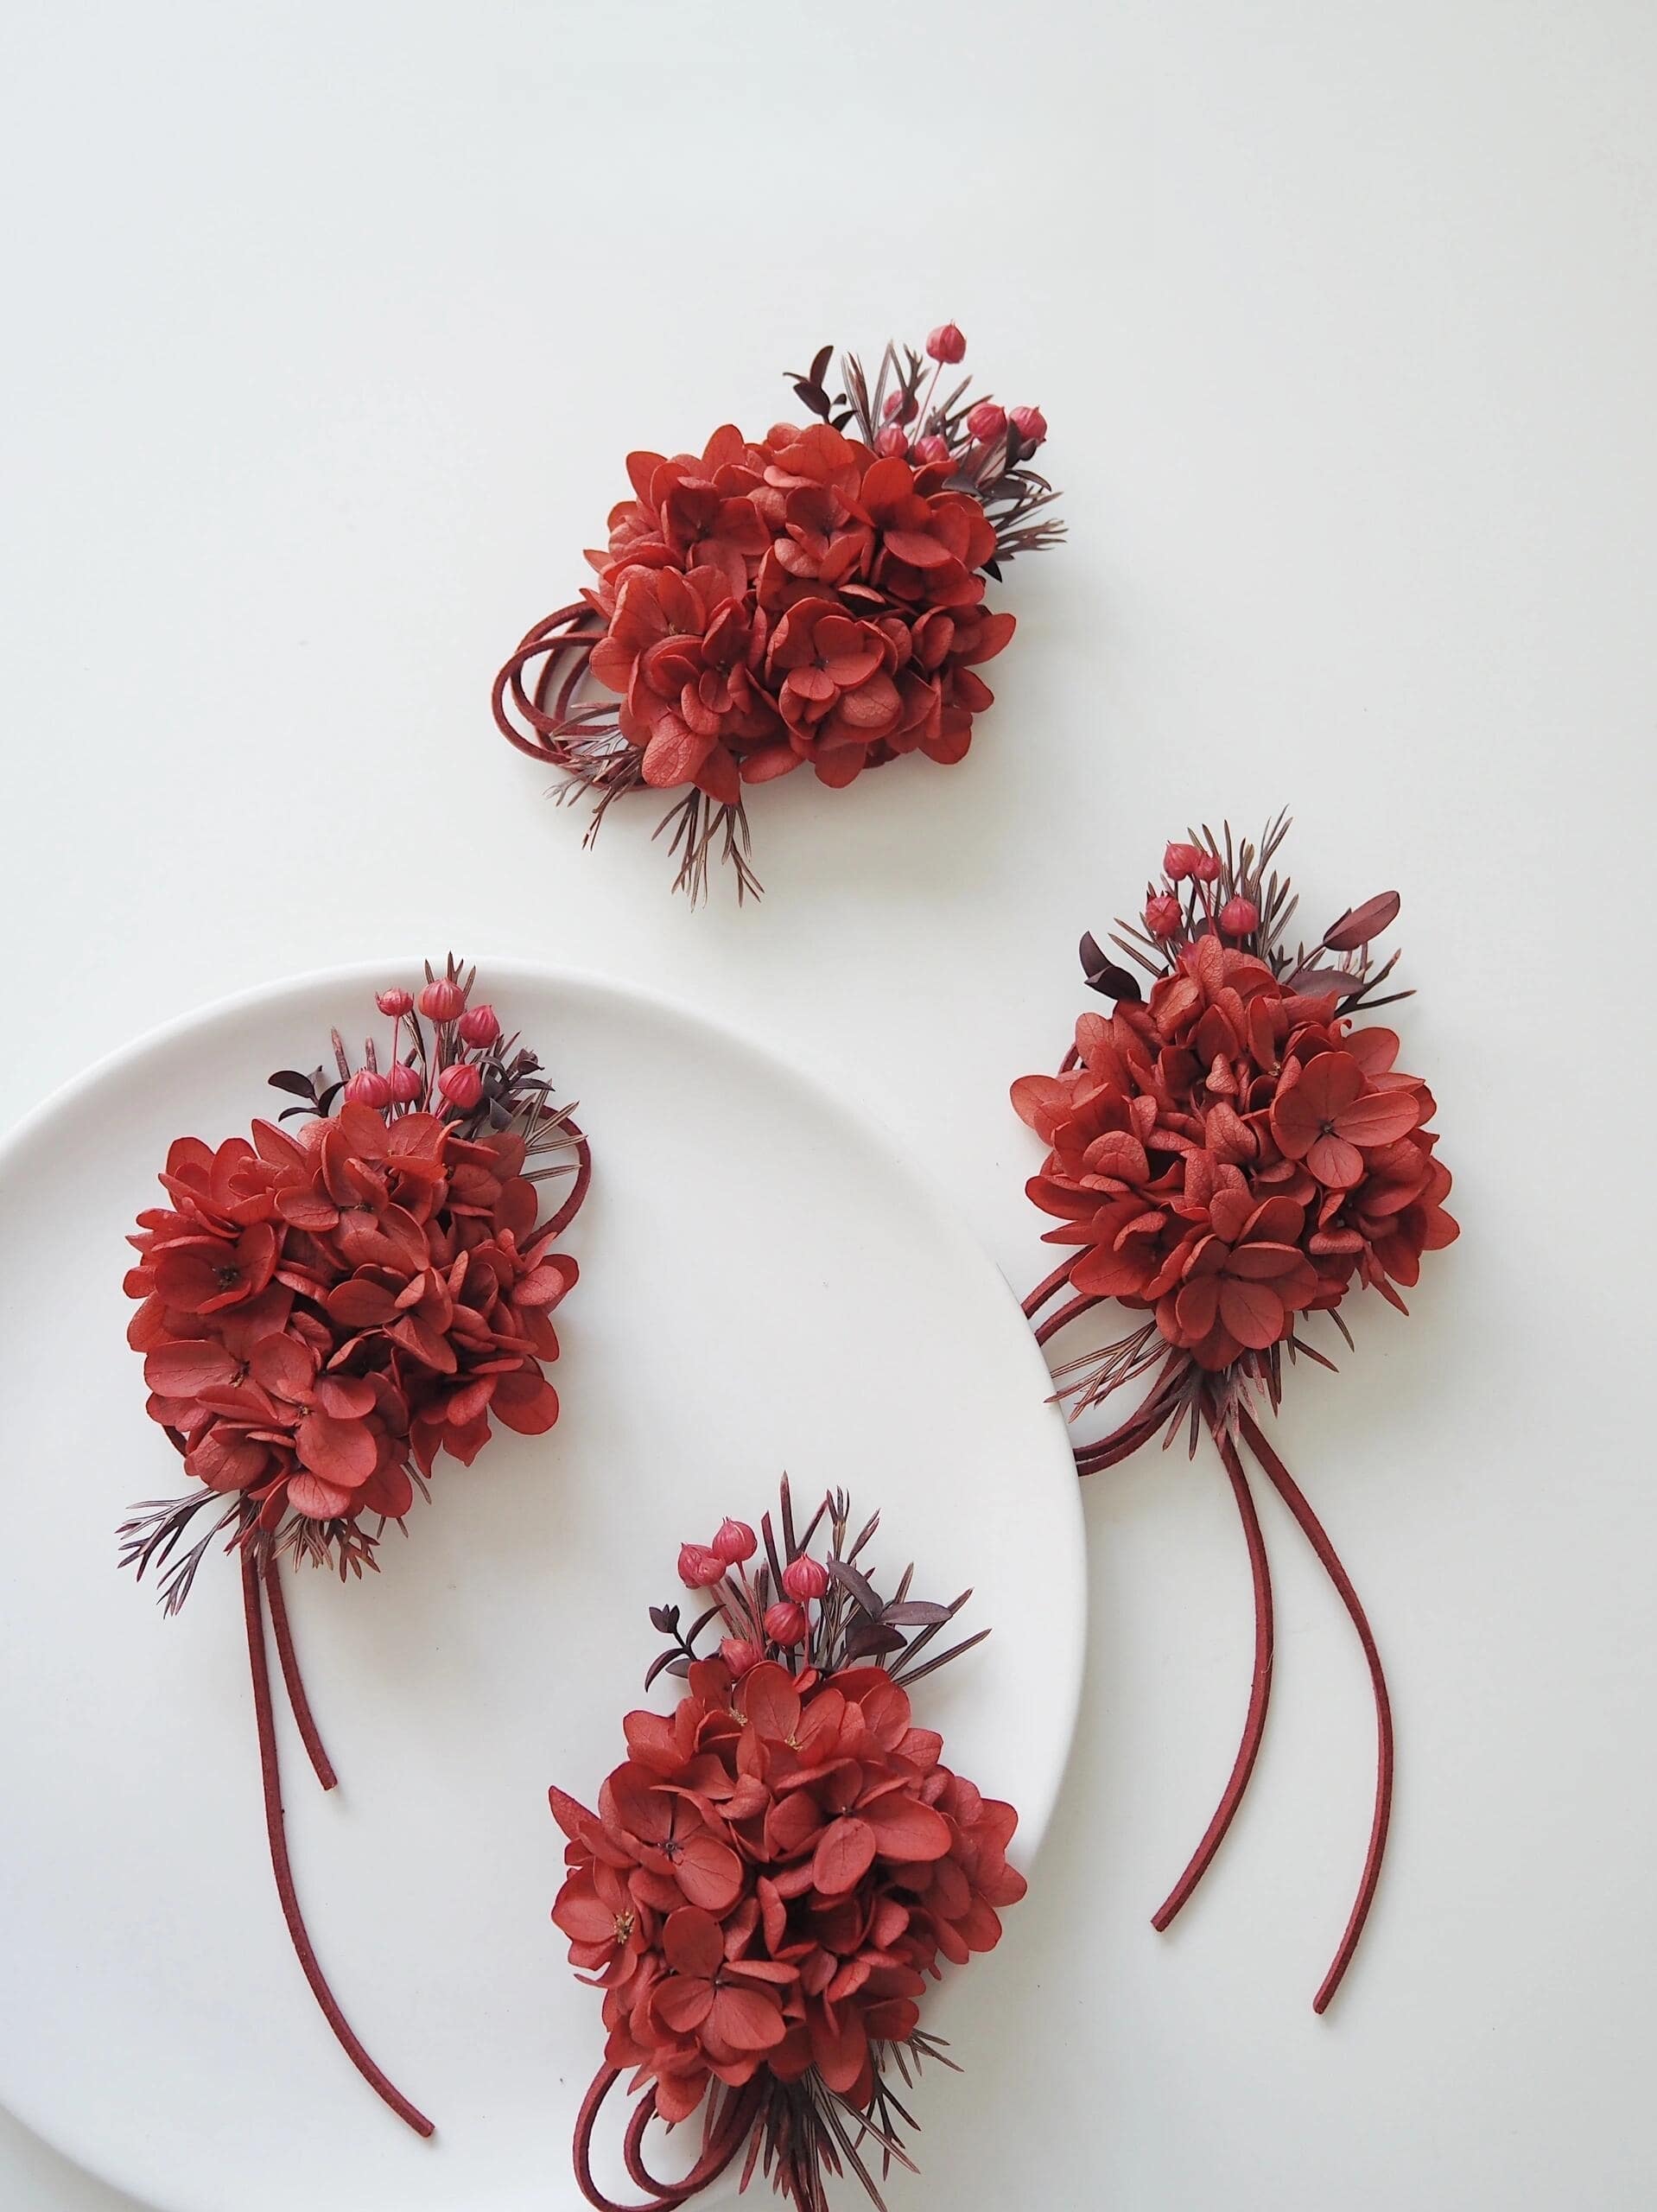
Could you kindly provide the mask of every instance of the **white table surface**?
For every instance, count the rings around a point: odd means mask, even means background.
[[[1358,1872],[1374,1751],[1365,1682],[1347,1624],[1273,1500],[1265,1503],[1280,1605],[1277,1694],[1251,1798],[1205,1888],[1168,1939],[1146,1921],[1199,1833],[1230,1758],[1248,1680],[1249,1591],[1231,1503],[1214,1462],[1149,1458],[1090,1484],[1091,1669],[1070,1782],[1029,1900],[979,1982],[968,2074],[928,2082],[924,2185],[893,2189],[893,2207],[994,2207],[1617,2209],[1651,2202],[1654,1482],[1635,1376],[1648,1353],[1651,823],[1657,511],[1657,17],[1635,1],[942,6],[124,5],[35,0],[0,30],[4,523],[4,1116],[155,1020],[264,977],[378,952],[510,950],[651,982],[845,1077],[935,1163],[1015,1282],[1042,1268],[1008,1079],[1053,1060],[1080,1006],[1074,941],[1133,898],[1164,839],[1190,818],[1296,808],[1295,871],[1315,914],[1395,882],[1405,894],[1406,1062],[1433,1079],[1464,1237],[1431,1268],[1408,1324],[1367,1303],[1341,1375],[1298,1374],[1279,1438],[1355,1569],[1387,1656],[1401,1735],[1394,1841],[1367,1945],[1328,2019],[1308,2010]],[[1000,396],[1043,404],[1073,537],[1007,581],[1020,628],[965,767],[909,764],[831,796],[795,778],[754,807],[765,904],[693,912],[669,896],[647,808],[614,817],[594,854],[488,724],[488,678],[521,627],[575,588],[633,443],[691,444],[730,414],[761,426],[786,410],[777,374],[829,337],[871,346],[953,315]],[[128,2204],[0,2117],[0,2203],[72,2212]]]

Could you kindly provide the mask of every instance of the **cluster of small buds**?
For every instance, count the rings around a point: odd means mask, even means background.
[[[1164,886],[1148,885],[1142,920],[1149,937],[1165,944],[1202,926],[1202,918],[1216,933],[1236,943],[1252,938],[1260,927],[1260,913],[1257,901],[1242,890],[1234,890],[1216,909],[1214,886],[1222,880],[1225,867],[1217,851],[1184,840],[1167,842],[1163,857]],[[1189,906],[1177,887],[1190,883]]]
[[[478,1111],[490,1091],[485,1071],[502,1038],[502,1027],[492,1004],[468,1004],[473,975],[462,976],[452,962],[445,973],[431,977],[416,995],[402,987],[389,987],[376,993],[375,1006],[393,1025],[385,1065],[374,1039],[365,1039],[364,1065],[351,1071],[340,1039],[335,1039],[344,1103],[392,1113],[414,1109],[467,1116]],[[421,1029],[421,1016],[432,1027],[429,1039]]]
[[[720,1653],[734,1675],[741,1676],[766,1656],[768,1647],[788,1650],[806,1643],[810,1633],[810,1606],[822,1600],[830,1585],[828,1571],[821,1562],[803,1554],[787,1563],[781,1573],[782,1595],[763,1608],[745,1569],[758,1548],[758,1537],[750,1524],[727,1517],[707,1545],[689,1541],[681,1546],[676,1564],[680,1580],[690,1590],[714,1592],[734,1573],[736,1584],[727,1591],[723,1602],[733,1629],[742,1630],[723,1638]]]
[[[1049,429],[1040,407],[1021,406],[1008,410],[989,398],[980,400],[961,417],[930,410],[940,371],[964,359],[967,339],[956,325],[947,323],[930,332],[924,352],[936,365],[924,403],[913,385],[905,383],[887,394],[881,406],[881,425],[873,440],[874,449],[884,457],[901,458],[922,464],[957,462],[964,467],[970,459],[986,457],[1000,443],[1008,454],[1028,457],[1044,442]],[[911,437],[906,427],[920,421],[923,433]],[[953,429],[956,442],[943,432]]]

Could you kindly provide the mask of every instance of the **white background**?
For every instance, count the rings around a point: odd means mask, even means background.
[[[1650,1303],[1650,866],[1657,502],[1657,17],[1631,3],[850,7],[35,4],[0,33],[4,180],[4,1005],[9,1112],[153,1021],[258,979],[379,951],[508,950],[648,981],[847,1077],[934,1165],[1016,1282],[1043,1269],[1007,1080],[1055,1059],[1080,1003],[1074,940],[1135,897],[1164,839],[1190,819],[1296,809],[1295,870],[1314,916],[1396,883],[1414,1001],[1400,1024],[1437,1092],[1463,1241],[1432,1267],[1409,1323],[1368,1305],[1340,1376],[1297,1375],[1279,1438],[1355,1570],[1388,1658],[1401,1736],[1394,1844],[1365,1949],[1329,2018],[1309,2013],[1362,1858],[1373,1747],[1364,1680],[1346,1623],[1280,1511],[1266,1512],[1281,1605],[1276,1700],[1253,1793],[1221,1862],[1170,1938],[1146,1921],[1200,1832],[1230,1758],[1248,1674],[1248,1577],[1228,1491],[1211,1460],[1147,1459],[1092,1482],[1090,1674],[1070,1787],[1012,1941],[979,1967],[968,2075],[928,2084],[924,2182],[895,2207],[1359,2208],[1628,2208],[1651,2200],[1654,1485],[1637,1392]],[[903,765],[835,796],[793,778],[754,804],[765,905],[692,913],[669,895],[648,805],[613,817],[594,853],[488,723],[487,681],[520,629],[578,585],[632,444],[689,445],[731,414],[759,427],[785,410],[776,372],[829,337],[869,347],[953,315],[999,396],[1044,406],[1073,536],[996,594],[1020,620],[966,766]],[[53,2212],[114,2212],[122,2201],[0,2123],[0,2201]]]

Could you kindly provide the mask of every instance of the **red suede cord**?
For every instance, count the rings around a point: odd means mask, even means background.
[[[1322,2014],[1336,1993],[1357,1948],[1378,1884],[1389,1827],[1394,1768],[1394,1733],[1389,1698],[1379,1651],[1360,1599],[1325,1530],[1302,1491],[1250,1415],[1244,1414],[1240,1423],[1243,1438],[1293,1516],[1341,1598],[1356,1631],[1370,1675],[1377,1726],[1377,1770],[1371,1833],[1358,1891],[1336,1954],[1313,2000],[1313,2011]]]
[[[284,1684],[293,1717],[321,1788],[327,1792],[337,1786],[337,1776],[321,1741],[308,1699],[295,1649],[280,1571],[274,1559],[264,1574],[263,1586]]]
[[[244,1552],[242,1567],[244,1611],[269,1845],[278,1896],[293,1947],[314,1995],[341,2047],[366,2081],[398,2116],[423,2138],[434,2133],[434,2124],[403,2097],[369,2056],[350,2026],[332,1993],[310,1942],[298,1903],[285,1836],[280,1774],[264,1634],[264,1576],[256,1559]]]
[[[1273,1656],[1273,1618],[1271,1580],[1263,1536],[1247,1475],[1232,1439],[1215,1424],[1209,1425],[1239,1510],[1250,1561],[1254,1610],[1254,1650],[1251,1688],[1241,1737],[1227,1786],[1196,1852],[1167,1898],[1152,1916],[1152,1926],[1165,1932],[1196,1889],[1223,1840],[1246,1792],[1263,1737],[1268,1711]]]
[[[592,1177],[592,1161],[587,1141],[576,1124],[566,1117],[564,1126],[575,1141],[576,1169],[575,1180],[562,1205],[547,1224],[547,1233],[555,1236],[562,1232],[575,1218],[587,1198]]]

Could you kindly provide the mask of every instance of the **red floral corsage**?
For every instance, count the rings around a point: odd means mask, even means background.
[[[1082,1474],[1114,1465],[1161,1432],[1213,1434],[1241,1517],[1254,1581],[1256,1640],[1252,1694],[1235,1767],[1208,1831],[1153,1923],[1165,1929],[1198,1884],[1240,1805],[1264,1732],[1273,1664],[1270,1571],[1240,1447],[1247,1446],[1299,1524],[1355,1623],[1372,1679],[1378,1732],[1377,1781],[1369,1850],[1348,1927],[1313,2005],[1324,2011],[1355,1954],[1377,1884],[1389,1823],[1394,1756],[1391,1711],[1379,1653],[1364,1611],[1321,1522],[1260,1427],[1260,1414],[1277,1410],[1286,1356],[1334,1364],[1306,1334],[1311,1317],[1325,1313],[1350,1345],[1339,1307],[1353,1288],[1372,1287],[1401,1311],[1424,1254],[1449,1245],[1458,1228],[1444,1207],[1451,1178],[1436,1155],[1433,1097],[1423,1080],[1398,1068],[1399,1036],[1366,1017],[1409,993],[1384,991],[1398,956],[1373,966],[1369,947],[1395,919],[1400,900],[1389,892],[1343,914],[1311,948],[1286,942],[1296,899],[1273,864],[1289,823],[1279,817],[1255,848],[1208,831],[1170,845],[1137,921],[1120,923],[1111,944],[1151,980],[1149,990],[1088,936],[1080,947],[1087,983],[1115,1002],[1114,1014],[1082,1015],[1059,1074],[1026,1076],[1013,1086],[1013,1106],[1049,1149],[1028,1195],[1059,1224],[1044,1240],[1076,1249],[1025,1301],[1042,1343],[1110,1300],[1146,1316],[1127,1335],[1055,1370],[1075,1416],[1137,1379],[1151,1378],[1138,1409],[1108,1435],[1076,1449]]]
[[[384,2101],[422,2135],[432,2125],[383,2075],[345,2020],[318,1964],[300,1914],[285,1844],[265,1641],[266,1608],[295,1720],[324,1789],[336,1780],[308,1707],[283,1593],[280,1561],[336,1567],[343,1579],[371,1568],[388,1522],[403,1522],[443,1453],[468,1465],[490,1438],[492,1423],[538,1435],[556,1422],[559,1402],[543,1371],[559,1351],[549,1313],[576,1281],[576,1263],[551,1248],[583,1204],[591,1170],[587,1146],[567,1109],[556,1106],[536,1058],[502,1028],[453,959],[417,993],[388,988],[377,1001],[390,1026],[383,1047],[371,1038],[356,1068],[338,1032],[332,1039],[337,1072],[280,1071],[270,1082],[298,1103],[214,1147],[192,1136],[174,1142],[161,1177],[168,1205],[141,1213],[126,1291],[143,1302],[127,1336],[143,1357],[149,1417],[165,1428],[194,1484],[186,1495],[139,1505],[120,1529],[122,1564],[156,1573],[167,1612],[176,1612],[214,1543],[238,1554],[272,1863],[287,1925],[312,1991],[344,2049]],[[575,1178],[557,1211],[542,1220],[539,1182],[562,1173]]]
[[[911,1599],[911,1568],[883,1600],[864,1557],[879,1516],[854,1535],[845,1493],[828,1497],[797,1537],[784,1480],[778,1529],[763,1516],[764,1559],[753,1529],[727,1519],[707,1546],[686,1544],[679,1554],[680,1580],[708,1603],[687,1630],[676,1605],[651,1609],[652,1625],[671,1639],[645,1675],[676,1675],[687,1687],[671,1713],[637,1709],[623,1723],[629,1756],[601,1784],[595,1814],[556,1787],[549,1795],[570,1870],[552,1912],[576,1966],[601,1990],[608,2043],[577,2121],[574,2165],[583,2195],[600,2212],[625,2212],[594,2180],[591,2147],[601,2106],[624,2069],[641,2095],[625,2131],[624,2163],[647,2212],[680,2205],[741,2158],[744,2187],[759,2165],[796,2212],[827,2212],[827,2177],[849,2168],[879,2206],[873,2165],[911,2164],[901,2138],[916,2125],[901,2100],[928,2058],[951,2063],[921,2025],[918,2000],[944,1960],[959,1966],[1000,1941],[1000,1910],[1023,1897],[1026,1883],[1005,1857],[1018,1815],[942,1764],[942,1738],[912,1722],[909,1690],[927,1675],[983,1640],[985,1630],[936,1652],[931,1647],[971,1593],[944,1605]],[[685,2177],[658,2182],[644,2163],[644,2138],[653,2117],[674,2126],[701,2111],[699,2153]]]
[[[613,798],[642,787],[682,792],[663,821],[679,864],[676,887],[700,895],[714,854],[734,870],[739,897],[760,888],[751,866],[744,790],[809,765],[831,787],[914,751],[947,766],[966,755],[975,715],[993,702],[978,670],[1011,639],[1014,617],[984,607],[985,582],[1017,555],[1056,542],[1063,528],[1045,512],[1057,494],[1029,465],[1048,430],[1041,410],[969,398],[967,379],[940,394],[940,375],[964,357],[965,338],[949,324],[930,334],[924,353],[887,344],[873,382],[856,357],[841,356],[840,391],[827,386],[834,349],[825,346],[792,388],[816,423],[776,425],[756,441],[726,423],[697,455],[633,452],[625,463],[635,496],[612,510],[607,550],[587,552],[600,583],[530,630],[496,678],[492,708],[501,733],[531,757],[556,766],[596,802],[590,836]]]

